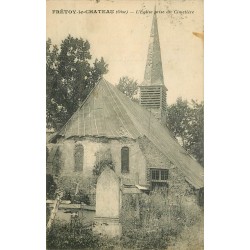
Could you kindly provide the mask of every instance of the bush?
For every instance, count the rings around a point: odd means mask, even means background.
[[[73,195],[71,199],[71,202],[75,204],[81,204],[82,202],[87,205],[90,205],[90,200],[88,195],[83,193],[83,191],[78,191],[80,192],[76,195]]]
[[[48,204],[46,204],[46,226],[48,222],[50,217],[51,211],[51,210]]]
[[[121,239],[122,246],[126,249],[166,249],[168,245],[169,239],[169,237],[165,231],[159,228],[154,228],[156,229],[152,230],[149,228],[142,228],[138,229],[134,229],[129,231],[126,231],[123,235]]]
[[[192,243],[188,240],[191,234],[196,234],[200,243],[203,238],[203,232],[202,234],[203,227],[202,223],[203,219],[203,212],[201,208],[193,202],[189,202],[188,199],[183,198],[182,200],[170,198],[165,192],[153,192],[149,195],[123,195],[122,219],[123,231],[122,243],[124,248],[149,249],[165,249],[170,245],[174,245],[178,240],[178,244],[190,245]],[[140,211],[136,211],[137,206],[135,204],[139,202]],[[192,247],[190,248],[179,248],[182,249],[193,249]]]
[[[49,199],[55,199],[56,194],[55,194],[57,187],[57,185],[52,175],[46,174],[46,198]]]
[[[83,223],[79,220],[78,220],[74,222],[76,223],[66,224],[58,223],[58,222],[54,224],[49,232],[47,232],[47,238],[46,236],[47,244],[47,249],[68,249],[91,248],[97,248],[98,246],[98,237],[94,235],[93,234],[91,229],[84,227]]]
[[[63,195],[62,199],[65,200],[69,200],[73,203],[79,204],[83,202],[84,203],[88,205],[94,205],[95,201],[92,201],[92,197],[95,192],[95,186],[92,179],[84,177],[76,173],[75,175],[65,176],[60,176],[59,179],[59,186],[64,188],[63,189]]]
[[[137,249],[161,249],[178,250],[187,249],[198,250],[203,249],[203,210],[197,205],[184,197],[181,199],[167,196],[165,192],[154,192],[149,195],[143,194],[129,194],[123,195],[123,201],[121,218],[122,228],[123,226],[121,239],[111,239],[98,235],[93,234],[92,230],[84,225],[83,220],[78,218],[71,224],[64,224],[56,223],[52,226],[51,230],[47,235],[47,245],[48,249]]]
[[[96,152],[95,154],[96,160],[95,164],[93,168],[93,175],[95,178],[95,183],[97,182],[97,178],[98,178],[105,168],[109,168],[113,170],[115,170],[115,166],[112,160],[112,157],[110,149],[106,150],[101,150]]]
[[[199,221],[193,225],[189,227],[184,227],[184,229],[182,231],[172,243],[171,245],[173,245],[168,249],[171,250],[179,250],[186,249],[199,250],[203,250],[204,248],[204,236],[203,238],[204,232],[204,225],[203,216],[201,216]]]
[[[89,226],[87,228],[82,219],[75,219],[72,223],[68,224],[58,223],[58,222],[54,224],[49,232],[47,232],[47,249],[110,249],[121,249],[121,242],[118,238],[110,239],[104,236],[94,234],[92,230]]]

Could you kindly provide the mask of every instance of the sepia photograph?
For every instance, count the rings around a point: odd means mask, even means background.
[[[76,0],[46,0],[46,249],[157,249],[180,250],[204,250],[204,68],[204,29],[203,0]]]

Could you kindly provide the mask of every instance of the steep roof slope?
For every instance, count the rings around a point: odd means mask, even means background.
[[[117,96],[116,92],[121,92],[118,90],[104,79],[99,81],[99,82],[76,112],[73,115],[69,120],[57,134],[62,136],[68,138],[75,136],[94,136],[98,137],[103,136],[111,138],[124,137],[136,139],[140,136],[140,133],[134,125],[126,110]]]
[[[98,137],[103,136],[111,138],[126,137],[136,139],[140,137],[145,136],[177,167],[182,171],[188,182],[196,188],[200,188],[203,187],[203,175],[204,171],[202,166],[195,160],[180,146],[167,127],[163,126],[150,112],[143,107],[135,103],[122,93],[114,86],[102,78],[100,81],[83,103],[70,119],[57,134],[57,136],[63,136],[65,139],[76,136],[82,137],[87,136],[91,136]]]

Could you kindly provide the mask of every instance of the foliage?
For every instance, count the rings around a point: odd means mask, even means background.
[[[178,250],[185,249],[200,250],[204,249],[204,221],[202,215],[200,219],[200,220],[195,224],[190,227],[184,227],[183,231],[178,235],[175,241],[168,249],[169,250]]]
[[[46,241],[47,239],[47,249],[115,249],[123,249],[119,248],[120,244],[120,240],[116,238],[112,239],[106,238],[108,237],[98,235],[93,232],[89,224],[86,225],[82,219],[78,218],[68,224],[57,222],[53,224],[51,230],[47,234]]]
[[[137,81],[133,79],[126,76],[124,76],[119,79],[119,82],[116,86],[119,90],[127,96],[133,101],[137,102],[138,103],[139,101],[137,96],[138,92],[138,85]]]
[[[112,169],[113,171],[115,168],[115,167],[112,160],[112,157],[110,149],[103,151],[101,151],[101,150],[95,153],[96,159],[96,161],[93,170],[93,174],[95,177],[95,184],[97,180],[97,178],[102,172],[107,167]]]
[[[201,245],[203,240],[203,234],[201,233],[203,229],[203,210],[196,204],[185,199],[180,200],[173,197],[169,197],[164,191],[160,192],[151,192],[150,195],[141,195],[136,197],[136,195],[126,195],[123,200],[122,218],[123,228],[123,233],[122,240],[123,246],[130,249],[134,248],[139,249],[168,249],[170,245],[179,244],[191,244],[189,237],[192,235],[193,239],[199,240],[199,244]],[[140,208],[139,215],[136,206],[136,198]],[[185,249],[193,249],[191,248],[182,248]]]
[[[75,204],[79,204],[82,202],[88,205],[92,204],[93,203],[92,199],[92,195],[93,197],[95,192],[95,187],[91,178],[86,178],[77,173],[74,174],[69,176],[60,176],[58,180],[58,186],[63,187],[63,195],[62,199],[65,200],[70,200],[72,204],[73,203]]]
[[[49,208],[49,204],[46,204],[46,226],[48,222],[50,217],[51,211],[50,206]]]
[[[107,68],[108,66],[102,57],[100,60],[96,59],[95,60],[92,67],[90,63],[91,58],[90,49],[90,45],[88,41],[85,41],[81,38],[75,38],[69,35],[60,43],[60,50],[57,45],[53,45],[50,38],[46,42],[46,112],[47,118],[46,122],[48,128],[52,128],[59,129],[72,115],[78,108],[80,103],[84,100],[103,74],[108,72]]]
[[[194,116],[193,122],[190,127],[191,134],[188,146],[188,150],[204,167],[204,102],[200,103],[200,104],[194,101],[192,101],[192,105],[193,109],[192,108],[193,114],[193,118]]]
[[[140,229],[132,229],[131,231],[127,231],[125,235],[122,238],[122,245],[123,245],[125,249],[167,249],[168,243],[170,241],[170,237],[169,236],[164,230],[157,228],[155,230],[151,231],[152,230],[147,230],[147,228],[142,228]]]
[[[98,247],[98,237],[93,234],[91,229],[84,227],[84,226],[81,221],[77,221],[76,223],[72,224],[67,224],[57,223],[53,224],[51,229],[47,234],[46,241],[47,239],[47,249],[79,249],[79,248],[83,249],[89,248],[93,249],[97,249]]]
[[[64,224],[56,222],[47,234],[47,249],[170,249],[174,250],[181,249],[202,249],[202,247],[198,248],[197,246],[203,246],[203,211],[199,206],[194,203],[190,203],[184,199],[180,202],[176,203],[174,198],[170,198],[163,192],[153,192],[149,195],[143,194],[129,194],[123,195],[123,201],[121,221],[123,226],[123,231],[121,239],[116,238],[112,239],[102,236],[94,234],[91,229],[84,224],[84,221],[78,218],[72,224]],[[140,206],[140,212],[138,209]]]
[[[167,114],[167,125],[174,134],[176,138],[180,139],[181,146],[182,145],[203,167],[204,163],[204,102],[199,103],[193,100],[189,104],[186,100],[182,100],[182,98],[178,98],[176,102],[168,107]]]
[[[95,164],[93,167],[93,176],[89,177],[82,176],[82,172],[74,172],[70,174],[64,175],[60,175],[58,178],[58,186],[63,188],[64,194],[62,199],[69,200],[73,203],[79,203],[83,202],[88,205],[95,205],[95,186],[97,182],[98,177],[106,167],[108,167],[114,170],[115,167],[112,161],[111,153],[110,149],[97,151],[95,155],[96,159]]]
[[[46,174],[46,198],[49,199],[55,199],[56,194],[55,194],[57,187],[57,186],[54,180],[52,175]]]

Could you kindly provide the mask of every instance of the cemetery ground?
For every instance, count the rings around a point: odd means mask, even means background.
[[[166,190],[159,191],[148,194],[123,194],[122,197],[121,221],[122,225],[122,234],[121,238],[115,238],[111,239],[94,233],[88,216],[79,212],[79,216],[72,219],[66,222],[56,219],[51,228],[47,233],[47,249],[159,249],[180,250],[184,249],[197,250],[203,249],[204,245],[203,238],[203,208],[197,205],[184,197],[172,196],[166,195]],[[49,217],[50,209],[47,206],[47,214]],[[86,196],[83,196],[88,203]]]

